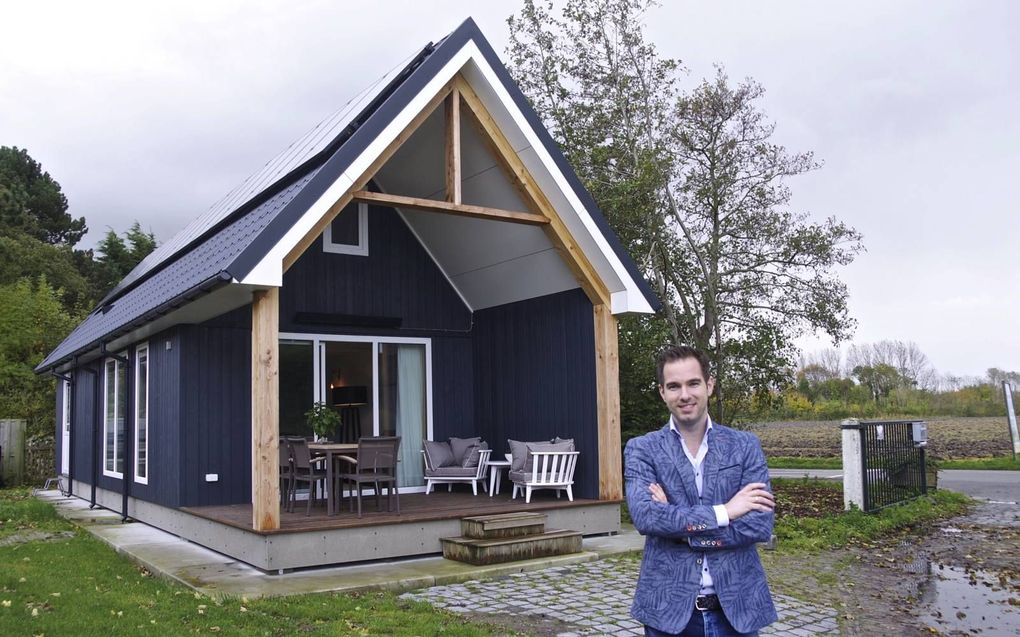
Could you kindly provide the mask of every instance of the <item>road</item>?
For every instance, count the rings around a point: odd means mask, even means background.
[[[958,470],[939,470],[939,487],[964,493],[972,497],[999,502],[1008,502],[1016,504],[1020,499],[1020,471]],[[770,477],[798,478],[806,475],[826,479],[842,479],[842,470],[810,469],[770,469]]]

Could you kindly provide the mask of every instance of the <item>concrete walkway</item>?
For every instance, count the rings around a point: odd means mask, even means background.
[[[582,553],[492,566],[477,567],[436,557],[375,562],[369,564],[304,570],[274,576],[140,522],[122,524],[119,514],[103,509],[90,510],[86,501],[63,497],[58,491],[40,491],[37,496],[54,504],[58,512],[151,572],[176,581],[210,597],[262,597],[324,592],[348,592],[374,590],[409,591],[404,597],[422,600],[455,612],[515,613],[553,619],[565,628],[560,635],[643,635],[643,630],[627,614],[636,582],[639,561],[635,558],[601,559],[635,553],[643,548],[644,538],[631,528],[616,536],[584,539]],[[835,611],[782,596],[775,596],[780,619],[761,634],[791,637],[838,634]]]

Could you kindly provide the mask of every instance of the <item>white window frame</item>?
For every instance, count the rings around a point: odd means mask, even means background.
[[[425,346],[426,418],[426,428],[425,439],[431,440],[433,436],[433,386],[432,363],[432,338],[382,336],[370,335],[342,335],[280,332],[279,341],[296,341],[311,342],[313,346],[313,363],[314,367],[313,402],[326,401],[326,385],[328,381],[322,349],[326,342],[351,342],[370,343],[372,347],[372,399],[373,403],[372,426],[373,435],[379,435],[380,428],[378,374],[378,355],[382,344],[419,344]],[[401,493],[424,493],[426,486],[416,487],[400,487]]]
[[[323,251],[328,253],[343,254],[359,256],[369,256],[368,229],[368,205],[364,202],[359,202],[357,207],[358,219],[358,245],[352,244],[334,243],[332,239],[332,222],[327,225],[323,233]]]
[[[133,425],[132,429],[134,457],[133,466],[134,481],[141,484],[148,484],[148,477],[151,473],[150,455],[148,451],[150,410],[149,405],[149,392],[151,369],[148,342],[136,346],[134,362],[134,383],[135,393]],[[140,363],[143,352],[145,357],[146,374],[144,388],[145,414],[145,476],[140,476],[138,471],[139,467],[139,450],[138,431],[139,405],[138,394]]]
[[[102,440],[103,450],[103,475],[114,478],[123,479],[123,472],[116,471],[116,462],[118,447],[116,433],[116,423],[118,415],[116,411],[116,405],[120,404],[120,392],[124,390],[119,385],[119,367],[123,367],[124,363],[114,358],[105,358],[103,368],[103,436]],[[115,407],[113,427],[114,431],[112,454],[112,470],[107,468],[111,450],[107,445],[110,423],[108,418],[109,396],[108,385],[109,379],[107,370],[110,363],[114,364],[114,395]],[[125,422],[125,439],[121,443],[126,442],[126,414],[124,414]],[[118,355],[122,355],[126,352],[122,352]]]
[[[62,380],[62,394],[63,398],[62,402],[61,433],[61,471],[62,475],[68,475],[69,471],[69,464],[71,450],[69,442],[70,438],[71,394],[71,381],[67,380]]]

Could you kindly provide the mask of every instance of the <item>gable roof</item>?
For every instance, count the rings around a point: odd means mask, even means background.
[[[235,307],[251,289],[282,284],[282,258],[315,216],[323,216],[322,203],[339,187],[348,188],[353,181],[346,174],[364,160],[384,132],[390,131],[440,75],[466,59],[474,62],[485,82],[507,99],[505,112],[539,142],[534,150],[555,168],[555,179],[563,179],[565,195],[576,202],[580,234],[588,234],[593,251],[601,252],[618,279],[623,279],[623,290],[613,295],[613,311],[657,311],[660,303],[528,102],[471,18],[436,45],[429,45],[371,85],[229,193],[211,209],[142,261],[37,368],[37,372],[46,371],[93,350],[209,293],[239,283],[246,291],[234,295]]]

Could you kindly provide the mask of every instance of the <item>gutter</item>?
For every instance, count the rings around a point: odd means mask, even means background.
[[[38,374],[44,373],[68,361],[83,355],[95,349],[97,345],[105,348],[104,341],[108,342],[160,317],[170,313],[186,304],[227,284],[233,280],[233,276],[225,271],[221,271],[206,279],[156,307],[139,316],[118,328],[66,355],[44,366],[37,367],[35,371]]]

